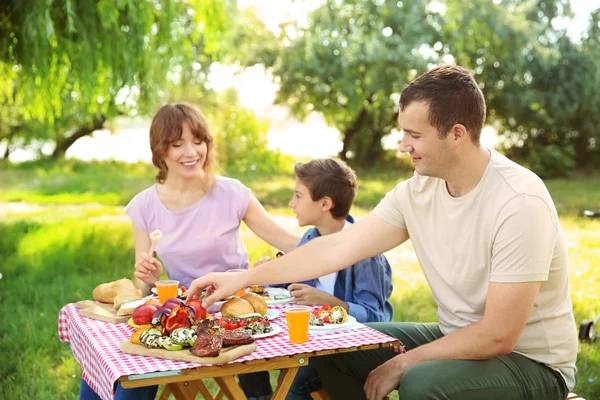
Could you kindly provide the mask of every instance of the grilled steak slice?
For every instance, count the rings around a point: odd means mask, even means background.
[[[203,319],[199,324],[197,328],[195,333],[198,335],[210,334],[209,330],[211,326],[211,321],[207,319]]]
[[[254,342],[254,338],[245,330],[242,328],[238,328],[233,330],[227,330],[219,332],[218,335],[222,336],[223,340],[222,344],[224,348],[225,347],[248,344]]]
[[[214,357],[218,356],[221,349],[223,345],[223,339],[221,335],[212,335],[206,332],[198,335],[196,340],[190,352],[195,355],[201,357]]]

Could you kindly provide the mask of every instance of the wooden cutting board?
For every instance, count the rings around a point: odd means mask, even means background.
[[[119,316],[114,308],[114,305],[109,303],[102,303],[90,300],[84,300],[74,303],[76,307],[81,309],[81,315],[110,323],[123,323],[128,321],[131,316],[130,315],[124,316]]]
[[[177,351],[171,351],[164,349],[151,349],[138,344],[134,344],[129,341],[125,341],[120,344],[120,348],[122,352],[129,354],[148,356],[166,359],[202,364],[224,364],[232,361],[240,357],[253,352],[256,348],[255,342],[249,344],[224,348],[221,349],[218,357],[199,357],[192,354],[189,348]]]

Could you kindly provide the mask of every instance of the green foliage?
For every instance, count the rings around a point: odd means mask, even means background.
[[[232,88],[220,95],[215,113],[216,137],[217,149],[221,166],[227,171],[235,171],[239,173],[254,172],[259,173],[270,173],[293,168],[293,160],[292,156],[284,156],[279,151],[269,150],[267,146],[267,133],[269,124],[267,119],[259,120],[253,112],[239,105],[237,98],[237,92]]]
[[[600,163],[600,149],[597,145],[600,135],[600,119],[595,111],[599,105],[600,72],[598,58],[600,35],[596,32],[599,9],[592,14],[589,31],[581,45],[572,42],[565,31],[553,29],[552,18],[560,17],[568,19],[573,15],[566,0],[544,0],[529,2],[507,0],[499,2],[476,0],[466,3],[459,0],[447,0],[444,29],[445,44],[458,63],[472,69],[484,92],[487,102],[489,120],[503,137],[504,149],[511,158],[528,162],[534,171],[545,176],[563,176],[567,171],[551,166],[552,161],[564,166],[586,167]],[[552,160],[544,160],[547,155]]]
[[[572,145],[563,148],[552,144],[544,147],[533,147],[528,153],[526,157],[526,166],[535,172],[541,177],[562,177],[566,176],[572,171],[575,166],[575,151]]]
[[[600,166],[600,117],[596,111],[600,106],[600,59],[599,8],[590,15],[590,26],[581,43],[574,43],[564,31],[554,28],[553,22],[559,19],[570,20],[573,16],[569,0],[475,0],[467,2],[462,0],[422,1],[329,0],[310,15],[306,29],[288,23],[281,38],[283,45],[273,63],[273,72],[281,85],[276,102],[290,106],[295,115],[302,118],[312,111],[322,112],[326,121],[340,130],[344,145],[341,156],[350,158],[358,165],[370,165],[385,157],[380,140],[395,127],[398,95],[406,83],[434,64],[453,62],[471,68],[481,85],[488,104],[488,119],[504,138],[505,149],[513,159],[529,160],[539,174],[560,176],[565,173],[532,161],[542,153],[556,154],[555,150],[541,150],[546,146],[573,148],[575,167]],[[570,149],[565,155],[564,165],[571,165]],[[272,58],[264,57],[268,66]]]
[[[430,12],[423,1],[376,1],[354,0],[335,1],[331,0],[309,15],[309,26],[304,28],[291,24],[286,27],[284,41],[289,44],[281,50],[273,71],[281,84],[276,101],[288,105],[297,116],[303,117],[312,111],[322,112],[327,122],[337,128],[342,134],[343,142],[342,157],[353,159],[358,165],[368,165],[382,155],[381,138],[389,133],[396,124],[398,95],[406,83],[418,73],[424,71],[431,60],[422,50],[440,39],[433,25],[438,19],[434,13]]]
[[[177,84],[182,77],[177,71],[180,65],[190,65],[198,47],[208,52],[215,50],[219,33],[225,29],[225,3],[218,0],[198,0],[190,2],[165,0],[147,0],[135,2],[96,0],[77,1],[67,0],[49,2],[37,1],[28,6],[18,0],[11,0],[0,11],[0,93],[0,115],[8,121],[0,132],[0,140],[18,147],[28,144],[40,146],[49,141],[56,143],[55,155],[61,155],[78,138],[102,127],[104,121],[120,114],[146,113],[156,104],[167,80]],[[211,39],[210,45],[205,46],[204,37]]]

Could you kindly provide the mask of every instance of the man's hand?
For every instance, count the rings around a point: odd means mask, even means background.
[[[272,260],[271,259],[269,256],[265,256],[260,259],[253,264],[253,267],[258,267]]]
[[[334,296],[328,293],[305,284],[295,283],[288,286],[290,293],[294,298],[295,303],[302,305],[322,305],[327,304],[331,306],[341,305],[347,310],[349,305]]]
[[[217,301],[232,295],[242,287],[248,286],[247,284],[250,271],[242,271],[244,272],[228,273],[210,273],[202,277],[196,279],[192,282],[188,291],[188,298],[200,298],[201,295],[204,288],[208,288],[207,292],[208,296],[202,302],[205,309],[207,308]]]
[[[365,393],[368,400],[379,400],[386,399],[389,393],[398,388],[402,377],[410,367],[409,365],[404,365],[404,355],[398,355],[371,371],[364,386]]]
[[[155,258],[150,256],[146,253],[142,252],[138,260],[135,265],[135,275],[138,279],[144,283],[149,286],[153,286],[155,282],[159,280],[162,274],[163,270],[162,264]]]

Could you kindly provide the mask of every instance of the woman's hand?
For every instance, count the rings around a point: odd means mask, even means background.
[[[300,305],[322,305],[327,304],[331,306],[341,305],[347,310],[349,305],[334,296],[328,293],[305,284],[297,283],[288,285],[288,289],[295,302]]]
[[[147,253],[143,252],[139,254],[140,256],[135,265],[135,275],[139,280],[143,282],[149,286],[154,286],[155,282],[159,280],[162,274],[163,270],[162,264],[156,258],[150,257]]]

